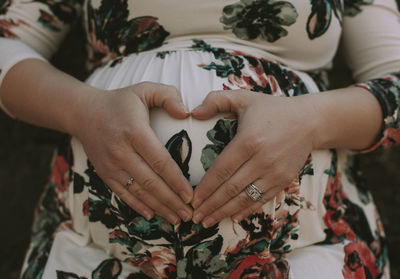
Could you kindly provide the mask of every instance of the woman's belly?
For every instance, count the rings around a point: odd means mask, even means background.
[[[242,54],[233,54],[206,44],[201,41],[193,42],[193,50],[184,50],[161,52],[152,51],[126,57],[117,63],[110,63],[94,72],[87,81],[92,86],[108,90],[116,89],[145,81],[156,82],[174,86],[178,88],[185,106],[190,111],[200,104],[212,90],[245,89],[277,95],[298,95],[317,90],[315,85],[308,76],[302,73],[291,71],[267,60],[263,61],[250,57],[245,58]],[[221,148],[228,142],[220,143],[212,134],[224,132],[229,136],[225,126],[231,125],[229,120],[223,120],[226,114],[219,114],[211,119],[200,121],[191,117],[181,120],[172,118],[163,109],[153,108],[150,113],[150,124],[156,134],[165,146],[173,137],[180,137],[184,135],[187,148],[191,145],[190,158],[182,158],[188,161],[190,173],[189,179],[193,186],[198,184],[206,169],[212,164],[211,159],[218,154],[212,154],[212,149],[216,147]]]
[[[212,90],[248,89],[278,96],[288,96],[304,94],[317,91],[316,86],[307,75],[293,71],[266,60],[261,60],[238,53],[230,53],[198,42],[194,50],[182,50],[162,53],[150,52],[126,57],[114,65],[111,63],[95,71],[86,82],[92,86],[108,90],[124,87],[145,81],[157,82],[176,86],[181,94],[183,103],[190,111],[201,103]],[[301,182],[308,185],[303,190],[297,182],[289,189],[284,191],[273,200],[263,206],[257,214],[251,216],[243,223],[234,223],[228,218],[218,224],[213,232],[207,232],[207,237],[199,237],[198,243],[183,246],[182,251],[177,252],[176,243],[171,245],[171,239],[178,239],[181,235],[179,225],[173,228],[174,237],[158,239],[153,241],[145,240],[149,245],[141,248],[154,253],[163,252],[170,261],[177,253],[185,255],[204,242],[222,241],[216,253],[223,259],[229,255],[241,258],[241,253],[246,254],[249,249],[257,249],[255,235],[265,242],[265,256],[288,252],[287,245],[293,248],[324,240],[324,226],[321,216],[324,212],[321,208],[324,189],[319,183],[326,183],[319,178],[304,176]],[[162,143],[170,152],[176,161],[182,165],[182,170],[193,186],[197,185],[206,171],[218,155],[234,136],[237,126],[236,120],[226,118],[221,114],[207,120],[201,121],[189,117],[182,120],[174,119],[161,109],[151,109],[150,116],[151,126]],[[112,229],[88,222],[92,241],[116,257],[127,259],[126,249],[111,239]],[[84,166],[86,158],[76,139],[73,148],[75,162],[79,161],[77,165]],[[330,156],[316,152],[315,157],[322,169],[315,172],[323,173],[322,168],[329,168]],[[307,234],[306,239],[298,238],[300,218],[305,219]],[[268,247],[275,243],[284,243],[275,251],[270,251]],[[314,208],[307,213],[303,213],[307,207],[305,202],[313,204]],[[192,234],[204,233],[203,229],[192,227]],[[288,198],[297,200],[293,203],[286,203]],[[310,199],[302,197],[309,193]],[[84,167],[76,172],[85,172]],[[81,230],[88,229],[84,225]]]

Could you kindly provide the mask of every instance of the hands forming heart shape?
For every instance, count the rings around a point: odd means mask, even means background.
[[[228,216],[237,222],[253,213],[291,183],[305,163],[313,147],[314,122],[311,116],[307,119],[308,104],[300,98],[281,98],[244,90],[218,91],[211,92],[200,105],[190,113],[186,110],[175,87],[154,83],[145,82],[116,90],[112,92],[100,91],[93,100],[93,104],[88,110],[88,117],[82,121],[73,134],[81,141],[87,155],[94,166],[97,173],[123,201],[147,219],[151,219],[156,213],[174,224],[191,220],[196,223],[202,222],[203,226],[210,227]],[[190,115],[198,120],[206,120],[218,113],[228,112],[236,115],[238,122],[237,134],[225,148],[205,174],[194,191],[178,166],[152,130],[149,124],[149,109],[153,107],[161,107],[171,116],[178,119],[184,119]],[[243,190],[251,183],[256,184],[263,194],[261,200],[255,201]]]

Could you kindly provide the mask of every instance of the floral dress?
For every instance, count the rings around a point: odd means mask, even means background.
[[[95,87],[109,90],[145,81],[159,82],[176,86],[181,93],[182,100],[189,110],[198,106],[211,90],[247,89],[257,94],[268,94],[280,97],[293,97],[305,94],[318,94],[328,89],[325,75],[339,46],[339,40],[358,86],[375,95],[381,105],[384,118],[381,138],[365,153],[382,146],[389,146],[400,142],[399,122],[400,58],[400,17],[394,0],[202,0],[2,0],[0,6],[0,82],[11,67],[23,59],[48,59],[65,36],[71,24],[81,19],[86,31],[88,62],[91,72],[86,82]],[[294,182],[256,212],[237,224],[228,218],[208,229],[189,221],[174,226],[158,216],[148,221],[129,207],[100,179],[78,140],[73,137],[68,144],[60,146],[54,158],[50,180],[37,207],[31,242],[21,274],[21,278],[192,278],[327,278],[389,278],[386,240],[379,217],[370,194],[363,183],[351,152],[344,150],[317,150],[312,152]],[[152,127],[194,188],[218,155],[235,135],[238,122],[221,114],[206,121],[173,119],[160,109],[153,109],[150,114]]]

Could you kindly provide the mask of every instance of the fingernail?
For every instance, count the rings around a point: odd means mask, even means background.
[[[202,212],[198,212],[194,215],[193,220],[193,222],[197,224],[204,218],[204,214]]]
[[[216,223],[216,220],[214,218],[210,217],[206,218],[202,223],[202,224],[204,228],[208,228],[212,226]]]
[[[180,219],[176,216],[172,214],[168,215],[168,218],[167,218],[172,224],[177,225],[180,223]]]
[[[147,221],[148,221],[153,218],[153,216],[150,212],[146,211],[143,211],[143,215]]]
[[[181,192],[180,195],[185,204],[191,203],[189,202],[192,200],[192,196],[186,192]]]
[[[191,215],[193,214],[191,214],[185,210],[183,209],[182,208],[179,212],[180,217],[181,215],[182,220],[186,222],[190,220],[191,219]]]

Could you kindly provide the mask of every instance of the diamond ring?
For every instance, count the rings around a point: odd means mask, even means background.
[[[125,185],[125,188],[128,189],[129,189],[129,187],[133,184],[134,180],[134,178],[133,177],[129,177]]]
[[[254,201],[260,201],[263,195],[262,191],[253,183],[250,183],[245,189],[245,191],[250,198]]]

